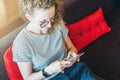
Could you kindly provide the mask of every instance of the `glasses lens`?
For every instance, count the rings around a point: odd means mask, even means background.
[[[40,27],[43,28],[49,24],[49,21],[46,20],[40,24]],[[54,16],[56,17],[50,19],[50,20],[53,24],[58,18],[58,16]]]
[[[43,28],[48,25],[49,21],[46,21],[40,24],[41,29],[42,28]]]

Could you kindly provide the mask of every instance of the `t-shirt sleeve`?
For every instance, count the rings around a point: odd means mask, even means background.
[[[19,44],[13,44],[12,50],[13,56],[13,61],[18,62],[27,62],[31,61],[31,59],[30,50],[24,46]]]
[[[64,22],[62,21],[61,20],[60,30],[62,33],[63,38],[65,39],[66,38],[68,34],[68,30],[67,27],[66,27]]]

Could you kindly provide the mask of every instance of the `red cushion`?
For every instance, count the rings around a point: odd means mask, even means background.
[[[10,46],[6,51],[4,54],[4,61],[6,69],[8,76],[10,79],[11,80],[23,80],[22,76],[21,75],[18,67],[16,63],[14,61],[13,63],[12,56],[12,46]]]
[[[101,7],[99,8],[94,12],[82,19],[77,22],[67,25],[67,26],[69,30],[69,35],[73,43],[76,47],[79,51],[80,50],[89,44],[93,41],[95,40],[104,34],[110,31],[111,29],[106,22],[104,18],[103,11],[102,13],[102,9]]]

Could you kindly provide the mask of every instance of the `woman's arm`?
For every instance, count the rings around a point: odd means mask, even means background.
[[[66,46],[67,46],[68,52],[68,54],[66,60],[70,58],[71,56],[76,55],[78,54],[78,50],[76,48],[73,44],[69,36],[67,34],[67,36],[64,41]],[[80,58],[78,58],[77,61],[80,61]],[[73,61],[73,63],[74,63],[74,62]]]
[[[33,72],[32,69],[32,63],[30,62],[17,62],[18,66],[24,80],[41,80],[45,77],[43,76],[41,71],[37,72]]]
[[[71,40],[69,36],[67,34],[67,36],[64,40],[66,46],[69,52],[73,52],[78,53],[77,49],[76,49]]]
[[[30,62],[17,62],[18,66],[24,80],[43,80],[43,78],[46,78],[42,75],[42,71],[37,72],[33,72],[32,69],[32,63]],[[68,67],[68,65],[61,65],[61,62],[66,64],[70,63],[67,61],[61,60],[57,60],[55,61],[49,65],[44,69],[44,71],[51,75],[52,74],[58,72],[64,72],[62,71],[66,68],[64,67]]]

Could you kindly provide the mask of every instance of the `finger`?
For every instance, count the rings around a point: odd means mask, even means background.
[[[72,56],[72,52],[68,52],[68,54],[67,59]]]
[[[62,64],[61,69],[62,72],[65,68]]]
[[[78,58],[77,60],[79,63],[80,59],[80,58]]]
[[[63,73],[64,73],[64,70],[65,68],[62,64],[61,67],[60,72]]]
[[[61,61],[61,68],[63,69],[69,66],[70,65],[72,65],[72,63],[68,61]]]
[[[67,58],[65,58],[64,61],[67,61]]]
[[[69,59],[71,55],[68,55],[66,58],[67,61]]]
[[[72,63],[71,62],[67,61],[61,61],[62,66],[63,65]]]
[[[66,68],[61,68],[61,71],[59,72],[64,73],[64,69]]]
[[[75,57],[77,56],[77,53],[73,52],[72,51],[72,56]]]
[[[70,63],[72,64],[65,64],[64,67],[66,68],[72,66],[74,64]]]

